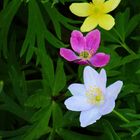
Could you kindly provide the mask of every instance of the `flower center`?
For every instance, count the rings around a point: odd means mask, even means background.
[[[99,88],[95,87],[91,87],[89,90],[88,89],[86,93],[87,99],[87,100],[90,104],[99,105],[102,103],[103,103],[104,99],[103,93],[102,92]]]
[[[96,18],[97,18],[103,14],[104,12],[105,14],[104,9],[104,3],[100,2],[95,4],[94,3],[90,3],[91,7],[90,5],[90,11],[91,15],[92,15]]]
[[[100,11],[98,7],[94,7],[93,12],[96,14],[100,13],[98,12]]]
[[[83,59],[87,60],[88,59],[92,56],[91,55],[88,51],[84,51],[82,52],[81,52],[79,56]]]

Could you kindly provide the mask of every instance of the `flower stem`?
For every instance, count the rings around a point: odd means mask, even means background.
[[[125,36],[120,35],[118,31],[114,28],[113,29],[114,31],[120,39],[120,41],[118,43],[127,51],[131,54],[135,55],[135,52],[128,47],[125,42]]]
[[[113,113],[123,120],[124,122],[129,123],[130,121],[121,114],[115,110],[113,110]]]
[[[121,43],[121,46],[130,53],[130,54],[135,55],[135,52],[130,49],[125,43]]]

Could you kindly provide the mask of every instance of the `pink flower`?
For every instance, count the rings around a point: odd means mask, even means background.
[[[101,52],[97,53],[96,53],[99,47],[100,41],[100,31],[96,29],[90,32],[84,37],[82,33],[80,31],[74,30],[71,35],[70,42],[71,46],[73,50],[69,49],[63,48],[60,49],[60,55],[66,59],[68,61],[73,61],[79,64],[83,64],[84,65],[88,64],[93,66],[96,67],[102,67],[106,65],[109,61],[110,60],[110,56],[106,54]]]

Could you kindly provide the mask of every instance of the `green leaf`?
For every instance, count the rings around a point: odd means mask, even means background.
[[[138,70],[137,69],[136,74],[140,74],[140,70]]]
[[[140,127],[134,132],[133,133],[132,135],[133,137],[139,134],[140,132]]]
[[[48,89],[47,86],[48,86],[52,89],[53,89],[54,77],[54,68],[52,59],[43,51],[41,50],[36,50],[36,54],[37,53],[40,60],[40,61],[42,68],[43,83],[44,88],[47,93]]]
[[[42,107],[43,108],[49,105],[51,101],[51,98],[47,97],[46,94],[43,93],[43,91],[38,91],[38,92],[30,96],[25,103],[25,106],[36,108],[38,108]]]
[[[119,12],[116,16],[116,30],[118,34],[118,35],[122,41],[123,43],[125,41],[126,33],[125,35],[126,31],[126,28],[128,24],[130,14],[130,10],[128,7],[123,13]]]
[[[22,106],[27,98],[27,93],[26,89],[27,90],[25,78],[24,73],[21,73],[21,71],[19,71],[19,69],[14,66],[10,66],[9,71],[10,80],[11,80],[13,88],[14,93],[17,99]]]
[[[25,126],[18,129],[12,130],[10,130],[0,131],[0,133],[2,137],[7,139],[8,138],[14,137],[15,138],[17,136],[24,134],[29,127],[30,126]]]
[[[140,36],[133,36],[130,38],[136,41],[139,41],[140,40]]]
[[[128,63],[133,62],[133,61],[138,59],[139,60],[140,59],[140,55],[138,54],[133,54],[126,56],[121,59],[121,57],[120,57],[116,54],[115,53],[111,55],[112,59],[111,60],[110,65],[106,66],[107,69],[110,70],[120,66],[124,65]],[[111,53],[113,53],[112,51]]]
[[[0,26],[0,30],[1,28],[0,33],[0,39],[1,37],[0,44],[0,51],[2,50],[5,57],[7,57],[7,50],[8,52],[7,47],[8,41],[7,43],[9,29],[13,19],[21,4],[21,1],[20,0],[16,1],[18,0],[14,0],[10,1],[7,5],[7,3],[4,4],[6,4],[4,9],[0,12],[0,20],[1,18]]]
[[[63,89],[66,84],[66,77],[63,66],[63,61],[60,60],[62,59],[58,59],[57,64],[56,72],[55,76],[54,80],[55,78],[54,82],[53,91],[53,96],[54,96],[58,95],[61,90]]]
[[[134,94],[138,92],[139,90],[139,86],[135,84],[125,84],[123,88],[123,92],[119,95],[119,98],[122,98],[130,94]]]
[[[120,40],[118,36],[114,30],[114,29],[111,30],[107,32],[105,30],[101,29],[102,37],[103,40],[114,43],[120,43]]]
[[[33,56],[35,50],[35,46],[38,47],[38,48],[43,51],[47,50],[45,48],[46,45],[45,44],[46,39],[52,46],[59,48],[64,47],[66,47],[63,42],[62,42],[55,37],[53,33],[49,31],[44,20],[44,18],[41,12],[39,5],[36,0],[30,0],[28,5],[29,7],[28,23],[28,27],[25,39],[23,43],[23,45],[20,54],[21,58],[26,52],[26,63],[28,63],[31,59]],[[45,4],[41,3],[44,5],[49,4],[45,3]],[[37,46],[36,45],[36,39],[37,41]]]
[[[53,128],[56,129],[61,127],[62,125],[63,120],[63,116],[61,108],[56,102],[53,102],[52,107],[53,107],[52,110],[53,124]]]
[[[129,21],[127,25],[126,34],[126,36],[127,38],[138,25],[140,22],[140,14],[136,14],[138,15],[134,15]]]
[[[129,127],[127,128],[132,127],[139,126],[140,124],[140,120],[136,120],[138,121],[132,121],[129,123],[121,125],[121,127],[124,127],[126,128]]]
[[[133,55],[129,55],[123,58],[121,62],[121,65],[123,65],[127,63],[129,63],[135,60],[140,59],[140,55],[139,54],[135,55],[131,54]]]
[[[120,138],[115,131],[112,126],[108,121],[104,120],[103,119],[102,123],[104,130],[104,134],[108,137],[105,139],[114,140],[120,140]]]
[[[57,132],[64,140],[74,140],[76,137],[76,140],[92,140],[97,138],[97,137],[86,135],[72,131],[64,129],[58,129]]]
[[[0,81],[0,94],[2,92],[4,83],[2,82],[4,81]]]
[[[140,114],[127,113],[128,116],[135,119],[140,119]]]
[[[19,117],[27,121],[29,121],[29,118],[31,114],[30,113],[29,111],[28,114],[26,110],[25,110],[19,105],[11,98],[3,92],[1,95],[3,99],[4,103],[5,104],[0,105],[0,110],[5,110],[11,112],[13,114],[14,114]]]
[[[41,117],[38,121],[33,123],[33,124],[27,131],[24,135],[23,140],[30,140],[39,139],[40,137],[41,136],[50,132],[51,130],[49,126],[48,125],[50,119],[52,107],[51,105],[50,107],[45,109],[41,115],[39,111],[39,114]]]
[[[55,31],[58,38],[61,39],[61,27],[59,21],[59,16],[58,18],[59,14],[58,16],[57,11],[55,8],[56,7],[51,7],[49,3],[46,5],[48,7],[46,9],[48,13],[50,18],[51,18]]]
[[[115,70],[111,70],[107,72],[108,77],[117,76],[121,74],[121,72]]]
[[[10,0],[5,0],[3,4],[4,9],[8,4]]]

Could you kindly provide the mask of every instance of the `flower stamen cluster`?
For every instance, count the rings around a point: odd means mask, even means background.
[[[104,97],[103,93],[100,88],[94,87],[90,87],[90,89],[86,91],[85,95],[86,93],[88,103],[90,103],[94,105],[101,105],[104,101]]]

